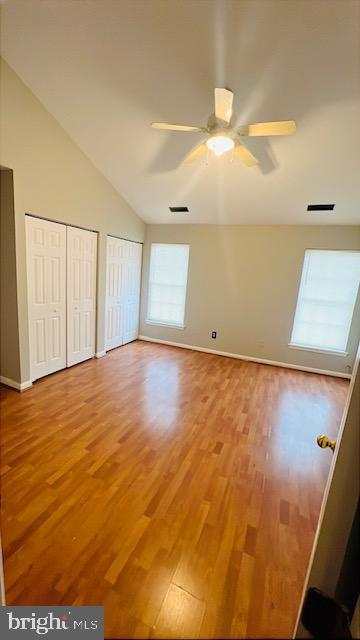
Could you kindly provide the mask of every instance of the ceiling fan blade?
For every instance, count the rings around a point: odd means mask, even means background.
[[[187,125],[158,122],[151,123],[152,128],[166,130],[180,131],[191,132],[201,132],[206,131],[206,128],[188,125]]]
[[[259,163],[257,159],[244,145],[240,144],[236,144],[233,151],[234,155],[240,159],[246,166],[250,167],[255,165]]]
[[[233,97],[234,96],[233,92],[227,89],[223,88],[215,88],[215,116],[220,119],[228,123],[229,123],[232,115],[232,111]]]
[[[207,147],[205,143],[201,143],[200,145],[196,146],[194,150],[187,155],[183,162],[188,164],[192,162],[202,155],[207,151]]]
[[[293,134],[296,130],[296,122],[292,120],[287,121],[269,122],[251,124],[242,126],[238,131],[239,135],[246,136],[262,136],[285,135]]]

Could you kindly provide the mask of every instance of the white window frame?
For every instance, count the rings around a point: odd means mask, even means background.
[[[148,288],[147,305],[147,313],[146,317],[145,322],[150,325],[168,327],[182,330],[186,328],[185,321],[186,313],[187,295],[187,291],[189,271],[190,249],[190,245],[183,243],[151,243],[150,249],[149,264]],[[188,248],[187,264],[187,268],[185,288],[184,313],[183,317],[184,319],[182,323],[173,323],[149,318],[150,285],[151,283],[150,279],[151,277],[151,261],[152,247],[155,246],[164,246],[168,247],[175,246],[183,246]]]
[[[294,331],[295,323],[298,310],[299,301],[303,280],[305,278],[304,269],[307,252],[315,251],[334,252],[359,253],[358,251],[354,250],[317,249],[306,249],[303,260],[300,280],[293,319],[288,344],[288,348],[319,353],[343,357],[348,356],[349,351],[329,348],[325,348],[308,345],[297,343],[292,340],[292,336]],[[359,287],[355,299],[347,338],[346,349],[347,349],[350,337],[353,319],[359,293]]]

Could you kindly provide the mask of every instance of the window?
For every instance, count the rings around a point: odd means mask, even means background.
[[[360,280],[360,252],[316,250],[306,250],[290,346],[344,353],[346,349],[350,328]]]
[[[151,250],[149,284],[147,321],[162,324],[184,327],[185,306],[189,255],[189,245],[175,244],[151,244]]]

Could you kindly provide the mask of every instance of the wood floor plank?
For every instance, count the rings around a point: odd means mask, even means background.
[[[348,387],[345,380],[242,361],[138,341],[108,353],[104,359],[88,361],[38,381],[23,395],[3,387],[1,405],[2,422],[1,455],[2,533],[7,604],[104,604],[107,638],[189,637],[194,638],[291,637],[332,454],[315,446],[316,435],[323,432],[336,439]]]
[[[205,604],[186,591],[177,586],[172,584],[169,588],[163,603],[152,634],[152,638],[167,638],[171,637],[178,638],[194,638],[198,637],[199,631],[205,608]]]

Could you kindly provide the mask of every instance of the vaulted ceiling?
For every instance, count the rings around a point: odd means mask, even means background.
[[[359,0],[52,0],[8,0],[2,8],[2,55],[85,153],[146,222],[167,223],[355,224],[360,222],[360,183]],[[182,165],[182,159],[199,140],[199,134],[158,131],[150,128],[151,121],[169,121],[204,125],[213,108],[215,86],[227,86],[235,92],[234,108],[240,124],[269,120],[295,119],[299,126],[296,135],[280,138],[249,139],[249,147],[261,161],[258,167],[248,168],[226,155],[206,162],[201,158],[192,165]],[[336,203],[335,213],[306,214],[307,203]],[[187,205],[190,214],[170,214],[168,206]]]

